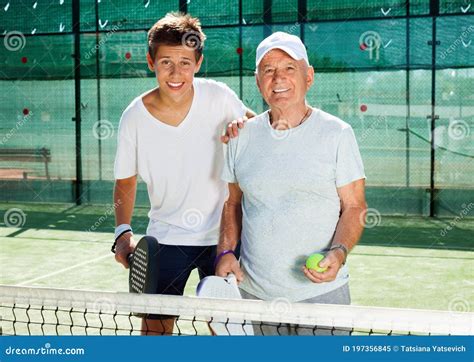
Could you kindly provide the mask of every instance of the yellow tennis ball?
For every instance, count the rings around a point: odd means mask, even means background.
[[[324,257],[325,256],[319,253],[314,253],[309,256],[306,261],[306,266],[308,269],[312,269],[322,273],[323,272],[327,270],[327,267],[323,268],[320,267],[319,264]]]

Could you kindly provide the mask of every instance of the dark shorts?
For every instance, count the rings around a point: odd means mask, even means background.
[[[160,244],[157,257],[158,267],[158,285],[155,294],[178,295],[183,295],[186,284],[192,271],[197,268],[199,274],[199,278],[202,279],[207,276],[214,275],[215,272],[214,263],[216,255],[216,246],[181,246]],[[165,319],[172,318],[175,316],[163,315],[148,315],[147,319]]]

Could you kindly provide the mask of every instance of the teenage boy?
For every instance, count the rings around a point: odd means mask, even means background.
[[[254,115],[238,98],[234,92],[223,83],[193,77],[199,70],[203,60],[202,54],[205,37],[198,19],[179,13],[169,13],[152,27],[148,33],[148,50],[147,58],[149,69],[155,73],[158,86],[134,99],[123,113],[120,123],[114,174],[116,181],[114,193],[116,225],[115,238],[115,259],[128,268],[127,255],[133,251],[137,241],[133,237],[131,222],[136,193],[137,175],[146,183],[151,206],[147,234],[159,240],[157,294],[182,295],[191,271],[197,267],[200,278],[214,274],[214,264],[219,233],[219,222],[227,191],[226,185],[220,178],[223,162],[221,135],[224,128],[231,121],[245,116],[250,117]],[[147,334],[169,334],[173,332],[174,317],[152,315],[142,320],[142,329]]]

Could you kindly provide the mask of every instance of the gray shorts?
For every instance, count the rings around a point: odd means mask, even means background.
[[[350,335],[350,330],[338,328],[312,326],[308,325],[300,325],[284,323],[274,323],[253,321],[254,334],[257,335],[319,335]],[[330,292],[306,300],[300,301],[303,303],[311,303],[334,304],[349,305],[351,302],[349,284],[347,283],[342,286]],[[255,296],[240,289],[241,294],[244,299],[260,300],[260,298],[255,297]]]

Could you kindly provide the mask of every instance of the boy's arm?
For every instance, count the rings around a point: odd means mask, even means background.
[[[136,195],[137,181],[137,175],[124,179],[117,179],[115,184],[114,191],[115,219],[115,225],[127,224],[130,225],[131,223]],[[127,256],[134,251],[136,244],[133,238],[133,232],[127,232],[118,239],[116,241],[115,257],[116,261],[128,268]]]

